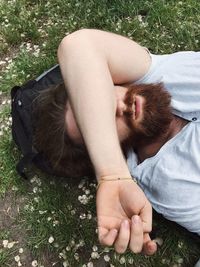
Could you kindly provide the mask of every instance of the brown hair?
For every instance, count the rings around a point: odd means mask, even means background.
[[[53,170],[57,175],[69,177],[94,176],[94,170],[87,151],[85,145],[75,144],[69,137],[66,130],[65,118],[66,108],[66,104],[68,99],[67,92],[65,88],[63,83],[56,86],[54,86],[42,91],[36,99],[33,104],[33,127],[34,125],[33,143],[36,149],[40,152],[47,158],[50,163]]]

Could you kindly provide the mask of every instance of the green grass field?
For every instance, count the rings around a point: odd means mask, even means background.
[[[116,254],[112,248],[104,248],[99,245],[96,232],[95,195],[96,184],[85,177],[77,181],[61,179],[57,180],[52,177],[48,177],[33,168],[30,171],[31,181],[24,181],[16,174],[15,165],[20,155],[11,138],[10,98],[9,93],[12,86],[20,84],[36,76],[57,63],[56,52],[59,43],[65,35],[81,28],[96,28],[114,32],[127,36],[137,41],[154,53],[168,53],[180,50],[200,50],[200,1],[194,0],[172,1],[168,0],[104,0],[100,1],[90,0],[51,0],[47,1],[39,0],[0,0],[0,92],[0,252],[0,267],[29,266],[44,267],[56,266],[85,267],[100,266],[171,267],[192,267],[200,256],[200,243],[182,229],[157,216],[154,221],[155,235],[162,243],[156,255],[149,257],[141,255],[134,255],[130,251],[123,255]]]

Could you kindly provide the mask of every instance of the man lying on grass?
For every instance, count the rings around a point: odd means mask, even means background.
[[[155,242],[150,239],[149,234],[151,230],[152,216],[151,203],[155,210],[171,220],[200,235],[200,121],[200,52],[181,52],[168,55],[154,55],[133,41],[121,36],[106,32],[95,30],[80,30],[64,38],[61,43],[58,50],[58,57],[66,89],[62,85],[52,88],[41,94],[38,107],[39,120],[36,128],[35,141],[36,147],[44,153],[59,172],[68,175],[77,176],[91,174],[93,169],[99,183],[97,194],[97,214],[100,243],[107,245],[114,245],[116,252],[123,253],[128,247],[135,253],[142,251],[147,254],[154,254],[157,248]],[[137,183],[132,178],[136,179]]]

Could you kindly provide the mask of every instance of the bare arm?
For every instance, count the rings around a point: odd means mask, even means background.
[[[148,53],[140,46],[136,43],[124,37],[110,33],[97,30],[80,30],[64,38],[59,47],[58,52],[59,61],[66,86],[67,86],[74,113],[96,171],[97,178],[107,175],[121,175],[125,176],[130,175],[120,147],[117,134],[115,121],[116,105],[114,94],[114,84],[119,84],[131,82],[138,79],[145,74],[150,64],[150,59]]]
[[[127,165],[120,147],[116,126],[116,101],[114,93],[114,84],[122,84],[132,82],[138,79],[144,75],[148,69],[150,64],[150,58],[146,50],[134,42],[126,38],[113,34],[96,30],[80,30],[64,38],[59,47],[58,52],[58,57],[65,84],[67,88],[70,100],[75,117],[80,129],[96,172],[97,179],[103,176],[115,177],[131,177]],[[133,252],[140,252],[143,246],[146,254],[151,254],[155,252],[156,246],[150,239],[148,233],[151,229],[152,210],[150,204],[139,187],[130,180],[121,182],[107,181],[101,184],[97,193],[97,210],[99,237],[101,243],[107,245],[115,244],[115,250],[121,253],[125,251],[128,245]],[[139,215],[139,221],[136,223],[131,219],[133,215]]]

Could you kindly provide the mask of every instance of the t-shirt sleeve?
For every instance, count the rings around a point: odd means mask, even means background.
[[[193,121],[200,121],[200,77],[199,73],[200,69],[200,52],[187,51],[183,52],[177,52],[172,54],[164,55],[158,55],[150,54],[152,62],[150,68],[146,74],[140,79],[135,84],[146,83],[157,83],[161,82],[164,84],[165,88],[170,94],[172,96],[171,105],[173,109],[173,113],[188,120]]]

